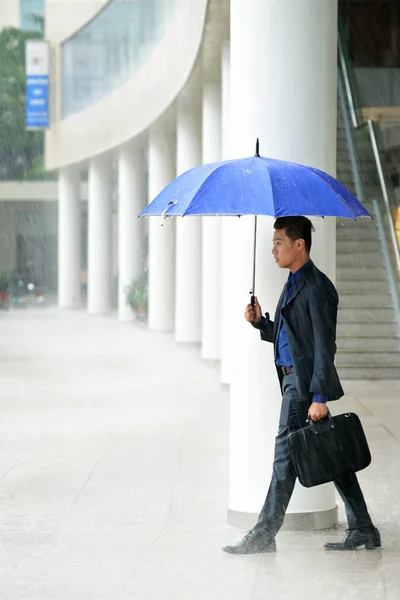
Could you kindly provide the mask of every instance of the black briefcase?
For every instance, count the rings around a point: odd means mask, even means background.
[[[290,433],[288,437],[288,443],[293,463],[300,482],[304,487],[311,487],[330,482],[352,473],[365,469],[371,462],[371,455],[362,425],[358,416],[352,412],[333,417],[329,414],[327,418],[317,422],[310,421],[307,426],[297,431]]]

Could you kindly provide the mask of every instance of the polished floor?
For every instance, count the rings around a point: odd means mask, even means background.
[[[373,463],[360,477],[373,517],[383,536],[383,550],[328,554],[322,548],[324,541],[340,539],[344,531],[343,510],[339,531],[278,534],[278,554],[240,557],[221,553],[220,546],[237,540],[242,533],[226,527],[228,475],[228,453],[229,395],[220,389],[218,369],[201,362],[197,347],[178,347],[168,335],[149,334],[141,324],[121,324],[114,318],[90,318],[84,313],[41,309],[0,314],[0,600],[303,600],[400,600],[400,382],[344,382],[347,395],[336,410],[352,409],[362,417],[373,455]]]

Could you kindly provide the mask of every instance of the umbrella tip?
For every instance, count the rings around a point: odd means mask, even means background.
[[[259,138],[257,138],[256,143],[256,156],[260,156],[259,151],[259,146],[260,146],[259,142]]]

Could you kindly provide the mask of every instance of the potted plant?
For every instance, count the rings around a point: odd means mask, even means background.
[[[0,271],[0,308],[5,309],[9,309],[9,294],[10,278],[9,274],[5,271]]]
[[[148,281],[147,274],[145,273],[131,283],[131,285],[126,287],[126,298],[127,302],[135,313],[138,319],[143,321],[147,319],[148,309]]]

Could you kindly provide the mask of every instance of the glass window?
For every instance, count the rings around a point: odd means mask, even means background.
[[[79,111],[121,85],[131,77],[165,33],[169,18],[175,6],[175,0],[148,0],[144,2],[136,0],[111,0],[95,18],[63,44],[62,53],[62,83],[63,87],[62,104],[63,117]]]
[[[31,31],[42,31],[43,28],[41,20],[44,18],[44,0],[20,0],[21,29]]]
[[[364,67],[387,67],[400,66],[400,9],[398,0],[373,1],[369,0],[346,0],[341,2],[341,19],[343,26],[343,32],[348,45],[349,55],[353,66]]]

